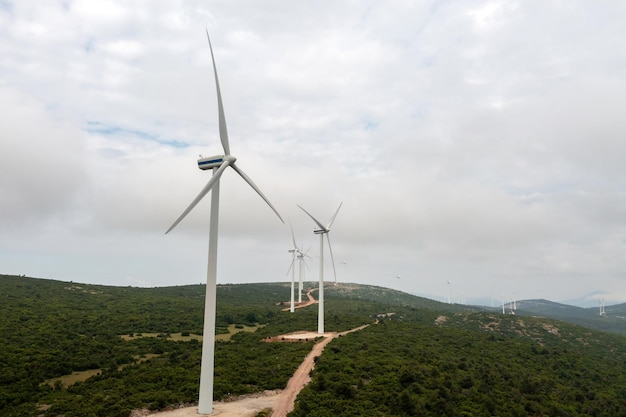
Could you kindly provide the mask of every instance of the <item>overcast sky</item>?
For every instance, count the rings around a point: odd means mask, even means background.
[[[312,255],[305,279],[318,280],[319,241],[312,222],[295,204],[299,204],[326,223],[343,200],[343,205],[330,232],[339,281],[379,285],[453,301],[478,297],[566,300],[602,292],[609,303],[626,301],[626,3],[585,1],[172,1],[0,1],[0,273],[106,285],[161,286],[205,283],[210,198],[206,198],[172,233],[163,234],[210,178],[210,172],[197,169],[197,157],[223,153],[218,134],[216,95],[205,28],[211,33],[233,155],[286,219],[291,219],[298,244]],[[233,170],[222,176],[218,266],[218,283],[289,281],[291,234],[264,202]],[[328,263],[324,277],[334,280]]]

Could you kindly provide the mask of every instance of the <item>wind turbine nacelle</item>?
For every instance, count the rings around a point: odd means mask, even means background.
[[[203,170],[207,170],[215,168],[221,166],[225,160],[230,160],[228,161],[232,163],[237,159],[232,156],[228,155],[216,155],[218,156],[202,157],[198,160],[198,167]]]

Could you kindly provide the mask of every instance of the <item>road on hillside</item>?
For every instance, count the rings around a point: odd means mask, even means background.
[[[294,309],[297,309],[309,306],[310,305],[315,304],[318,302],[313,297],[311,293],[317,290],[317,288],[313,289],[312,289],[307,292],[308,301],[303,303],[294,305]],[[282,311],[289,311],[291,307],[286,307],[288,308],[283,308]]]
[[[369,325],[365,325],[340,333],[334,332],[324,333],[324,338],[314,346],[289,381],[285,389],[280,392],[273,391],[244,397],[234,401],[224,402],[215,402],[211,417],[253,417],[263,410],[272,408],[272,417],[284,417],[294,409],[295,399],[299,393],[310,380],[310,373],[314,366],[314,359],[321,355],[326,345],[336,337],[361,330]],[[147,410],[136,410],[130,415],[134,417],[149,416],[164,417],[198,417],[197,406],[193,406],[152,414]],[[279,336],[287,338],[310,339],[321,336],[313,332],[303,332],[301,333]]]
[[[310,353],[305,358],[301,365],[290,379],[285,389],[279,395],[272,412],[272,417],[285,417],[289,412],[293,411],[295,403],[295,399],[299,393],[310,380],[310,373],[314,366],[315,357],[320,356],[328,343],[335,338],[349,333],[361,330],[369,325],[364,325],[357,328],[347,331],[339,333],[325,333],[323,340],[314,345]]]

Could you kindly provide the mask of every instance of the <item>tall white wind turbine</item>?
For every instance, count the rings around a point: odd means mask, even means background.
[[[221,142],[225,155],[220,155],[198,159],[198,167],[203,170],[211,169],[213,173],[211,178],[197,196],[165,233],[167,234],[176,227],[209,191],[212,191],[211,200],[209,245],[204,323],[199,397],[198,414],[211,414],[213,410],[213,389],[215,326],[217,256],[219,204],[219,193],[220,177],[229,166],[236,171],[260,196],[270,207],[284,224],[284,221],[273,206],[257,186],[253,182],[235,163],[236,159],[230,152],[228,137],[220,89],[215,61],[209,35],[207,29],[207,33],[213,66],[216,88],[218,109],[219,131]]]
[[[307,254],[310,248],[303,252],[299,248],[297,257],[299,264],[299,276],[298,299],[298,303],[302,303],[303,283],[304,271],[304,267],[308,268],[305,257],[311,259],[311,257]]]
[[[287,251],[292,254],[292,261],[289,268],[287,273],[292,272],[291,283],[291,291],[290,308],[290,312],[293,314],[294,310],[295,276],[295,262],[299,255],[300,251],[296,243],[295,238],[292,227],[290,222],[290,227],[292,238],[293,247]]]
[[[290,222],[290,228],[292,237],[292,241],[293,247],[287,251],[292,254],[292,261],[286,275],[288,275],[290,271],[292,273],[291,288],[291,297],[290,312],[294,312],[294,307],[295,299],[294,295],[295,289],[295,263],[297,259],[299,266],[299,276],[298,299],[298,303],[302,303],[303,279],[303,262],[306,267],[306,257],[311,258],[307,255],[308,249],[306,252],[297,246],[293,229]]]
[[[324,334],[324,290],[323,269],[324,265],[323,260],[323,247],[324,235],[326,235],[328,243],[335,280],[336,282],[336,273],[330,240],[328,235],[331,227],[342,205],[342,202],[330,220],[326,227],[302,207],[298,205],[316,224],[319,228],[313,232],[320,235],[320,256],[319,279],[319,288],[318,317],[318,334]]]

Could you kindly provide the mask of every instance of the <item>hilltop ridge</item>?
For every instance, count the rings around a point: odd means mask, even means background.
[[[342,283],[326,287],[326,330],[338,333],[369,324],[363,330],[334,339],[315,363],[311,383],[299,394],[292,416],[324,415],[459,415],[470,412],[474,415],[590,415],[602,411],[603,415],[625,415],[626,409],[622,392],[626,392],[626,337],[532,315],[504,314],[482,308],[446,304],[381,287]],[[197,399],[204,293],[204,285],[151,288],[113,287],[0,275],[0,331],[7,336],[0,341],[0,414],[7,417],[107,416],[128,417],[134,409],[159,410],[193,404]],[[296,343],[262,343],[266,339],[292,332],[316,330],[317,308],[306,307],[291,313],[283,311],[289,295],[289,283],[219,285],[217,289],[217,332],[228,335],[233,329],[243,329],[216,343],[214,399],[223,400],[240,395],[283,389],[315,341],[309,338]],[[552,305],[543,301],[526,304],[526,308]],[[318,284],[306,283],[307,290]]]

